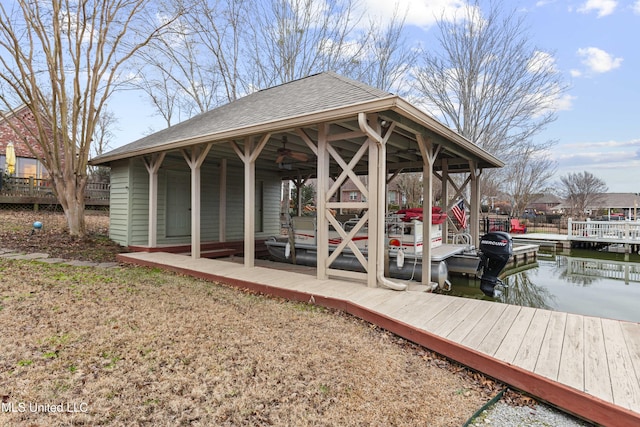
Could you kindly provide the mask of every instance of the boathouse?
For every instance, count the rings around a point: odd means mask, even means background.
[[[400,97],[330,72],[324,72],[254,93],[94,158],[90,164],[111,166],[111,190],[110,237],[120,244],[139,251],[189,252],[192,258],[236,251],[243,253],[245,267],[252,268],[266,238],[280,233],[281,190],[283,181],[302,182],[310,177],[317,178],[318,278],[338,277],[364,280],[369,287],[395,287],[383,276],[384,235],[387,181],[402,172],[419,171],[424,173],[424,222],[431,221],[432,185],[436,178],[444,183],[442,200],[447,201],[446,212],[462,197],[470,211],[470,234],[477,245],[479,235],[477,214],[480,210],[480,180],[484,169],[504,166],[501,161]],[[366,272],[358,273],[330,269],[331,262],[346,246],[353,250]],[[357,225],[347,232],[331,213],[341,209],[356,209],[362,212]],[[339,188],[349,178],[364,197],[360,201],[340,200]],[[351,240],[354,234],[365,230],[368,234],[368,256],[363,256]],[[342,235],[343,243],[330,256],[327,243],[330,226]],[[423,283],[430,279],[430,263],[423,264]],[[455,231],[455,222],[443,226],[444,237]],[[423,257],[431,257],[430,246],[425,244]],[[426,227],[423,241],[430,241]],[[459,179],[453,179],[453,174],[462,174]]]

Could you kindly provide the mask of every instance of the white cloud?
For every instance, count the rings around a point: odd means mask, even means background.
[[[556,0],[540,0],[536,2],[535,6],[538,7],[543,7],[547,5],[548,4],[552,4],[556,2]]]
[[[458,13],[468,7],[466,0],[433,0],[429,1],[421,0],[398,0],[394,1],[384,0],[361,0],[360,4],[365,14],[379,19],[392,16],[396,5],[401,17],[406,13],[406,24],[426,28],[435,24],[437,19],[444,18],[451,21]]]
[[[560,97],[556,98],[553,102],[552,107],[555,111],[567,111],[572,109],[573,103],[576,97],[566,94],[565,94]]]
[[[561,168],[592,169],[596,167],[602,170],[608,169],[624,171],[628,176],[632,176],[640,163],[640,139],[635,139],[624,141],[617,141],[613,140],[605,141],[584,142],[566,143],[556,147],[554,156]]]
[[[534,73],[539,72],[557,73],[558,71],[556,66],[555,59],[552,55],[546,52],[540,51],[535,51],[533,58],[529,59],[528,67],[529,71]]]
[[[589,13],[593,11],[597,11],[599,17],[603,17],[612,14],[617,6],[617,1],[613,0],[587,0],[583,5],[578,8],[578,12],[585,13]]]
[[[608,72],[617,68],[621,65],[623,58],[618,57],[616,58],[612,56],[612,55],[601,49],[593,47],[586,48],[582,48],[578,49],[577,54],[582,58],[582,62],[592,73],[603,73]]]

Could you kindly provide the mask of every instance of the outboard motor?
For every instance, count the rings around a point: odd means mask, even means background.
[[[508,233],[499,231],[488,233],[481,237],[479,248],[481,261],[484,268],[481,278],[481,283],[480,288],[485,295],[492,297],[496,296],[495,286],[502,283],[498,277],[512,256],[513,248],[512,238]]]

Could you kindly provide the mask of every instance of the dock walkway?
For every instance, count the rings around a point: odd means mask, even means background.
[[[528,393],[583,418],[602,425],[640,426],[640,324],[491,302],[423,292],[403,292],[367,287],[363,284],[340,280],[319,280],[307,274],[262,267],[247,268],[240,264],[222,260],[194,259],[176,254],[157,252],[121,254],[119,258],[122,262],[158,267],[298,301],[305,301],[345,311]]]

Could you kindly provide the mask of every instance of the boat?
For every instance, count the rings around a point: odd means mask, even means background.
[[[434,284],[434,288],[450,289],[449,273],[462,273],[476,275],[481,278],[481,289],[489,296],[495,296],[495,287],[501,283],[498,276],[510,258],[513,246],[511,236],[504,232],[490,232],[482,237],[479,250],[470,245],[470,236],[462,240],[461,244],[443,246],[442,225],[448,216],[438,208],[434,206],[429,233],[432,252],[430,281]],[[388,262],[386,266],[388,277],[405,280],[422,281],[423,225],[423,213],[421,207],[396,211],[387,215],[385,222],[386,249]],[[317,266],[317,240],[315,216],[295,216],[290,219],[288,235],[270,237],[265,242],[271,258],[275,261],[310,266]],[[346,247],[330,266],[333,269],[365,272],[365,268],[352,250]],[[367,257],[368,235],[367,230],[361,230],[353,236],[352,241],[363,255]],[[337,231],[331,228],[329,232],[329,250],[330,254],[342,243],[342,239]],[[344,230],[348,232],[354,228],[360,219],[355,216],[341,224]]]

